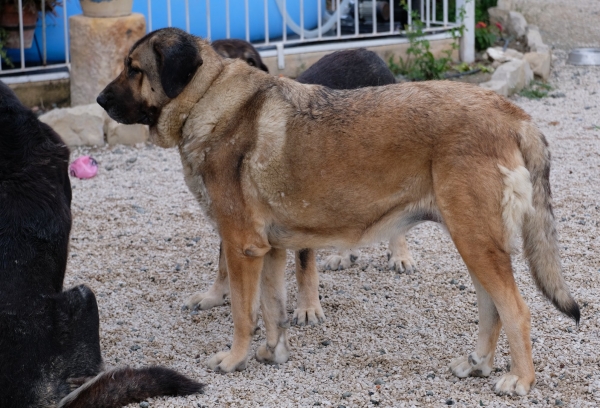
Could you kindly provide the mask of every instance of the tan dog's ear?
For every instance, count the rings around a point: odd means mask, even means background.
[[[191,36],[178,35],[176,41],[168,43],[161,41],[155,41],[153,48],[157,55],[158,68],[162,87],[166,95],[172,99],[176,97],[180,94],[190,81],[198,68],[203,62],[198,49],[195,39]]]

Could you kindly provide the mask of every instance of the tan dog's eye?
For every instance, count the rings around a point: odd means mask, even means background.
[[[142,71],[140,69],[130,66],[128,70],[128,73],[130,77],[136,76],[136,75],[141,73]]]

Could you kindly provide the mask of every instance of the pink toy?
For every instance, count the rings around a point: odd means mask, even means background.
[[[94,177],[97,173],[98,169],[97,163],[95,159],[89,156],[81,156],[74,161],[70,166],[70,175],[76,177],[80,179],[86,179]]]

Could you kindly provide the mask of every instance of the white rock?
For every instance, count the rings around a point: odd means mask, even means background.
[[[528,62],[534,74],[540,77],[544,80],[548,79],[550,75],[551,68],[552,54],[550,50],[543,52],[531,52],[524,55],[523,59]]]
[[[544,44],[540,33],[537,27],[533,26],[528,26],[527,31],[526,38],[528,47],[531,52],[547,52],[551,50],[548,45]]]
[[[494,91],[499,94],[503,96],[508,96],[508,92],[509,90],[507,81],[503,80],[493,80],[485,82],[484,82],[480,84],[481,87]]]
[[[486,50],[487,57],[493,61],[504,62],[514,59],[523,59],[523,54],[513,49],[508,48],[506,51],[503,51],[502,47],[491,47]]]
[[[501,66],[497,68],[492,76],[492,80],[505,81],[508,87],[508,95],[511,95],[521,90],[528,85],[533,79],[533,73],[529,65],[529,63],[523,60],[514,59],[501,65]]]
[[[113,145],[118,144],[133,145],[147,141],[149,136],[149,131],[148,126],[139,124],[131,125],[127,125],[121,124],[109,118],[106,128],[106,137],[108,144]]]
[[[93,145],[104,145],[104,125],[106,116],[104,111],[97,103],[87,105],[83,105],[71,108],[57,109],[52,110],[40,116],[40,120],[53,128],[62,138],[68,146]]]
[[[510,11],[513,7],[513,1],[511,0],[498,0],[497,3],[497,8],[504,10]]]
[[[506,30],[509,35],[513,35],[519,38],[527,34],[527,21],[521,13],[513,11],[510,11],[509,14],[508,25],[507,23]]]
[[[494,24],[499,23],[505,30],[509,23],[509,11],[501,9],[498,7],[493,7],[488,9],[489,16],[491,25],[496,25]]]

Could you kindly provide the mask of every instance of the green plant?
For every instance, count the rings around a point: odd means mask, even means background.
[[[487,25],[485,22],[481,21],[476,24],[475,29],[475,44],[477,50],[485,50],[494,44],[501,35],[501,27],[499,24],[493,25]]]
[[[529,99],[540,99],[548,96],[549,91],[553,90],[552,86],[546,83],[538,81],[531,81],[528,87],[523,89],[519,93],[519,95],[525,97]]]
[[[7,34],[5,30],[0,27],[0,59],[3,64],[5,64],[10,67],[13,67],[12,61],[10,60],[4,47],[4,44],[6,40]]]
[[[481,21],[489,24],[489,18],[488,9],[492,7],[497,7],[497,0],[475,0],[475,21]]]
[[[405,25],[406,32],[409,42],[409,46],[406,52],[407,56],[404,60],[401,56],[396,64],[394,55],[391,56],[388,62],[388,66],[395,75],[402,75],[412,81],[425,80],[443,79],[446,72],[450,69],[450,65],[452,61],[452,54],[458,47],[458,39],[464,30],[464,25],[451,31],[454,40],[450,49],[442,51],[442,57],[436,58],[431,51],[430,47],[430,43],[424,36],[424,24],[421,20],[417,11],[411,10],[412,22],[412,26]],[[408,11],[406,0],[402,0],[399,4]],[[464,16],[465,11],[463,7],[458,13],[461,20]]]

